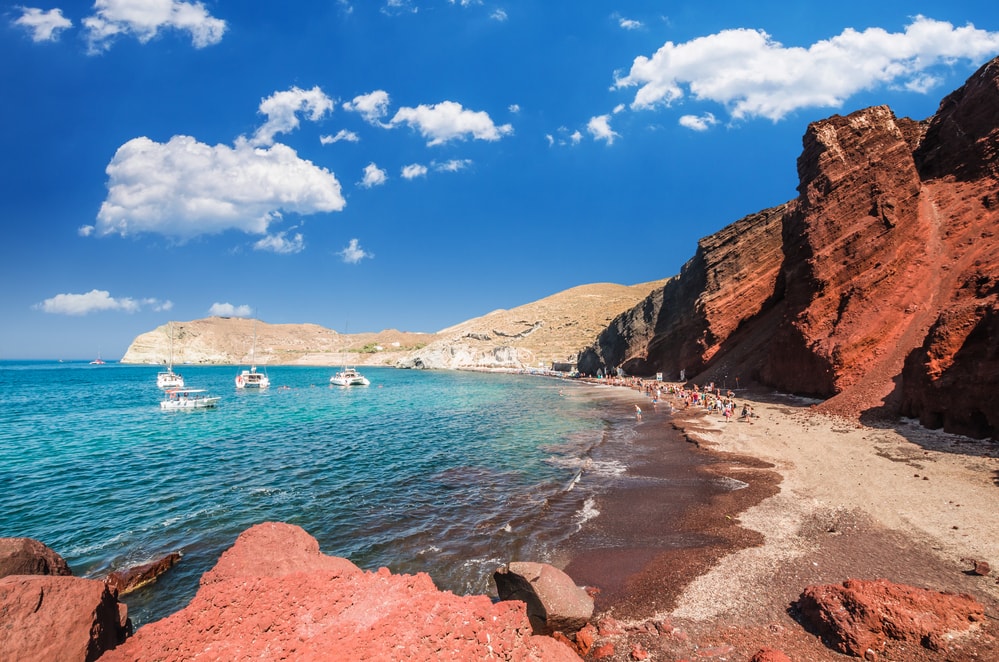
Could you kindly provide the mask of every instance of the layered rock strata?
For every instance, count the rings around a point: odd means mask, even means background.
[[[788,203],[743,219],[705,239],[677,277],[617,319],[580,355],[579,370],[589,373],[620,367],[631,374],[650,375],[659,371],[674,379],[684,370],[686,375],[732,387],[752,380],[785,391],[827,399],[821,409],[853,416],[867,414],[917,416],[923,424],[978,437],[999,436],[999,183],[999,57],[978,70],[963,87],[944,99],[935,115],[921,122],[896,117],[888,107],[879,106],[813,123],[806,132],[798,162],[799,196]]]

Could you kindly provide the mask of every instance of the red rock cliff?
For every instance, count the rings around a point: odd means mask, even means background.
[[[798,162],[799,196],[789,203],[743,219],[700,242],[697,253],[676,278],[618,319],[580,357],[581,372],[620,366],[634,375],[661,371],[675,379],[681,369],[703,381],[754,380],[785,391],[825,398],[824,409],[853,416],[868,412],[919,417],[923,424],[981,437],[999,435],[999,243],[995,235],[999,214],[999,57],[986,65],[941,103],[936,115],[922,122],[897,117],[883,105],[813,123],[807,130]]]

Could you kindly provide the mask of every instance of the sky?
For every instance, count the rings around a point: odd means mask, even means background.
[[[999,15],[992,1],[654,2],[439,0],[207,0],[0,1],[0,276],[0,359],[118,359],[136,336],[167,323],[218,315],[255,317],[269,323],[314,323],[350,334],[387,329],[430,332],[588,283],[636,284],[674,276],[694,254],[699,240],[748,215],[796,197],[796,161],[808,123],[884,103],[899,115],[924,120],[981,65],[999,54]]]

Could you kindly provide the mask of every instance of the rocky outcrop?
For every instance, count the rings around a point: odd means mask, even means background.
[[[438,332],[434,341],[423,348],[415,351],[396,364],[399,368],[444,369],[520,370],[534,368],[550,368],[553,363],[574,363],[579,349],[588,343],[620,313],[633,307],[664,282],[659,281],[630,286],[603,283],[579,286],[510,310],[498,310]]]
[[[386,569],[366,573],[346,559],[322,555],[317,541],[297,526],[267,522],[246,530],[202,579],[198,592],[187,607],[169,617],[143,626],[125,643],[102,657],[102,662],[160,659],[183,660],[293,659],[297,660],[424,659],[478,659],[566,661],[580,659],[570,648],[552,638],[533,636],[523,602],[492,603],[487,596],[461,597],[437,590],[427,574],[393,575]]]
[[[526,604],[527,613],[535,633],[548,635],[558,632],[571,636],[585,626],[593,615],[594,599],[582,588],[576,585],[566,573],[548,564],[529,562],[513,562],[493,573],[499,600],[518,600]]]
[[[136,566],[110,572],[104,581],[115,594],[120,596],[131,592],[156,581],[157,578],[179,562],[181,558],[180,552],[173,552],[161,558]]]
[[[124,641],[130,630],[126,609],[104,582],[67,576],[11,575],[0,579],[0,608],[2,628],[2,658],[6,660],[62,660],[71,662],[95,660]]]
[[[948,634],[968,630],[985,619],[984,607],[968,595],[957,595],[897,584],[882,579],[870,581],[851,579],[840,585],[807,586],[796,605],[803,620],[833,648],[845,654],[871,659],[869,650],[878,655],[888,645],[900,642],[939,652],[946,652]]]
[[[22,538],[0,538],[0,577],[11,575],[60,575],[67,576],[72,574],[68,565],[60,555],[42,543],[33,539],[20,537]]]
[[[799,196],[791,202],[743,219],[704,240],[678,276],[613,322],[580,357],[581,372],[620,367],[633,374],[697,375],[699,381],[754,381],[785,391],[827,399],[820,409],[845,415],[882,414],[918,417],[924,424],[978,437],[999,436],[999,247],[995,229],[999,223],[999,57],[981,68],[963,87],[943,100],[935,116],[921,122],[897,117],[884,105],[816,122],[809,126],[798,162]]]

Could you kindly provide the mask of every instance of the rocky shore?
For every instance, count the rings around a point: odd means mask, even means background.
[[[644,412],[636,425],[637,472],[655,474],[656,444],[685,443],[711,459],[701,470],[731,481],[734,488],[691,512],[680,526],[708,540],[697,555],[641,546],[642,530],[655,526],[656,503],[643,503],[634,491],[603,496],[597,525],[616,525],[618,534],[634,533],[635,544],[612,553],[574,550],[565,571],[596,598],[596,611],[582,630],[539,637],[536,617],[520,599],[501,602],[438,591],[429,577],[362,571],[347,560],[322,555],[314,538],[297,527],[269,522],[248,530],[202,579],[198,595],[181,611],[129,635],[125,602],[118,597],[121,577],[107,582],[69,577],[58,556],[29,541],[18,553],[37,560],[13,563],[11,554],[0,554],[0,602],[4,603],[3,649],[24,652],[17,659],[118,660],[167,659],[467,659],[469,655],[515,660],[601,659],[614,660],[839,660],[846,654],[870,660],[978,660],[999,658],[999,584],[991,568],[999,562],[999,448],[995,444],[927,430],[910,423],[875,428],[816,412],[808,401],[762,393],[735,393],[737,405],[752,404],[755,417],[729,419],[671,395],[654,404],[637,389],[620,400],[623,408],[639,404]],[[837,623],[831,612],[851,615]]]

